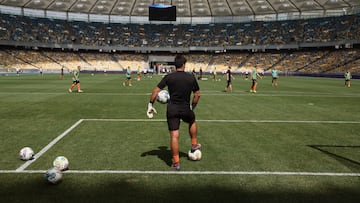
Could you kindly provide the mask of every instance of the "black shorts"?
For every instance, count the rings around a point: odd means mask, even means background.
[[[190,105],[180,105],[170,104],[170,102],[167,106],[167,120],[169,132],[170,131],[178,130],[180,127],[180,120],[182,120],[187,123],[191,124],[195,122],[195,116],[194,112],[190,109]]]
[[[229,81],[228,79],[227,84],[226,88],[227,87],[228,87],[232,84],[230,79]]]
[[[80,83],[80,81],[79,80],[75,80],[74,79],[73,84],[77,85],[76,84]]]

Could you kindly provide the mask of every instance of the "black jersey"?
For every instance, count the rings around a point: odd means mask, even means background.
[[[192,74],[182,71],[177,71],[171,73],[167,75],[161,80],[157,86],[161,89],[165,88],[167,85],[170,96],[170,102],[168,103],[175,104],[179,104],[190,105],[190,97],[192,92],[196,92],[200,89],[196,79]]]
[[[226,74],[227,76],[226,75],[227,81],[231,82],[231,77],[232,79],[231,72],[230,70],[227,70]]]

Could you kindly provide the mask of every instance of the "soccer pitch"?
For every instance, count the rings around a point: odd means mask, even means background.
[[[270,76],[260,80],[257,94],[249,93],[251,82],[238,75],[233,82],[234,93],[223,92],[226,83],[224,78],[220,81],[199,81],[202,94],[196,112],[198,123],[198,140],[202,145],[203,159],[197,162],[186,160],[190,142],[186,124],[182,123],[180,142],[181,171],[170,170],[171,157],[167,127],[165,117],[166,105],[155,103],[158,114],[152,119],[148,119],[145,112],[152,88],[160,81],[161,75],[151,78],[143,77],[141,81],[133,81],[133,87],[122,86],[124,74],[94,75],[82,74],[80,80],[84,93],[66,93],[71,83],[70,75],[61,80],[58,75],[29,75],[0,77],[0,125],[1,129],[0,160],[0,195],[4,202],[204,202],[247,202],[251,201],[272,202],[358,202],[360,198],[360,108],[358,104],[360,97],[360,82],[353,79],[351,88],[345,87],[342,79],[288,77],[280,77],[278,87],[272,87]],[[70,161],[69,170],[64,173],[63,182],[54,186],[46,184],[43,177],[46,170],[51,167],[55,156],[65,155]],[[36,153],[34,160],[23,162],[18,157],[18,151],[25,146],[30,146]]]

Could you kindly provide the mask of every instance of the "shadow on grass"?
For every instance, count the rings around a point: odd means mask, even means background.
[[[358,172],[360,171],[360,162],[356,160],[346,157],[335,152],[332,151],[337,148],[348,149],[360,149],[360,146],[342,145],[308,145],[308,146],[321,152],[335,159],[352,170]]]
[[[141,157],[144,157],[149,155],[153,156],[157,156],[158,158],[162,160],[169,166],[171,166],[172,162],[172,154],[170,149],[167,148],[169,147],[163,146],[159,146],[158,149],[148,151],[141,154]],[[187,157],[187,154],[183,152],[179,152],[180,159],[182,157]]]
[[[337,202],[359,202],[360,198],[360,193],[355,184],[350,187],[344,187],[336,183],[328,184],[325,189],[318,189],[316,183],[326,183],[320,180],[315,182],[315,187],[308,186],[304,187],[308,182],[306,183],[289,187],[285,183],[302,183],[298,181],[293,182],[293,179],[287,179],[269,178],[262,176],[243,177],[237,178],[227,176],[223,176],[219,179],[212,176],[201,176],[195,177],[199,182],[194,182],[194,177],[175,175],[170,176],[158,175],[102,174],[65,174],[63,182],[57,185],[49,185],[45,183],[41,174],[0,174],[1,187],[0,190],[0,195],[2,202],[10,203],[15,202],[63,202],[70,203],[74,202],[78,203],[87,202],[124,202],[128,203],[133,202],[155,202],[159,203],[164,202],[197,202],[215,203],[222,202],[292,202],[324,202],[328,203]],[[253,184],[257,180],[267,180],[267,184],[261,185]],[[315,178],[309,177],[310,181]]]

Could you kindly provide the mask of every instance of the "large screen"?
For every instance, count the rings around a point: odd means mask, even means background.
[[[176,21],[176,6],[160,4],[153,4],[149,5],[149,21]]]

